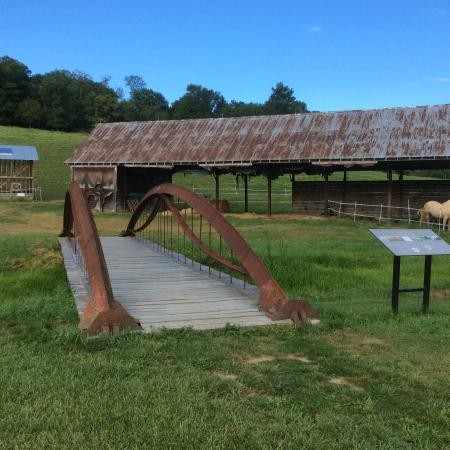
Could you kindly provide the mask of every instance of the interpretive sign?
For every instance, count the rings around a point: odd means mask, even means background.
[[[445,255],[450,254],[450,246],[439,236],[430,229],[370,229],[370,232],[396,256],[414,256],[437,255]]]
[[[395,315],[398,311],[398,300],[400,292],[423,292],[423,313],[429,313],[429,299],[431,279],[431,273],[432,255],[450,255],[450,246],[439,236],[430,229],[397,229],[370,229],[371,233],[394,254],[393,265],[392,300],[392,310]],[[424,270],[423,287],[419,288],[399,288],[400,278],[400,256],[425,256],[425,261]]]

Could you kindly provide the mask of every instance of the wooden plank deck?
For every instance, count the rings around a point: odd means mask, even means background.
[[[259,311],[256,288],[243,289],[243,285],[235,280],[233,284],[228,283],[228,277],[219,280],[216,275],[210,275],[204,266],[202,271],[198,271],[199,263],[195,268],[177,261],[177,257],[172,258],[152,249],[147,245],[134,238],[110,237],[102,237],[101,241],[111,280],[114,296],[132,316],[139,320],[144,330],[151,331],[163,328],[172,328],[191,327],[195,329],[205,329],[222,328],[228,324],[242,326],[257,326],[290,323],[290,321],[272,321]],[[78,312],[81,317],[88,300],[88,289],[66,238],[61,238],[60,241],[68,278],[73,292]]]

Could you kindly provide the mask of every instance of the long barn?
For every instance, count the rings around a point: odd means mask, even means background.
[[[88,191],[89,196],[99,209],[115,210],[124,208],[131,194],[144,193],[151,187],[164,181],[170,181],[174,173],[198,170],[214,175],[218,192],[220,174],[230,173],[243,176],[260,175],[267,177],[269,189],[272,180],[283,174],[292,174],[292,199],[294,212],[322,213],[329,197],[358,201],[379,196],[390,204],[400,204],[407,198],[418,204],[425,198],[433,197],[442,200],[450,198],[450,183],[443,181],[404,181],[402,175],[405,170],[440,169],[450,168],[450,104],[431,106],[251,117],[99,124],[66,162],[71,168],[72,178]],[[346,182],[345,174],[342,182],[327,182],[330,173],[363,170],[386,171],[386,182]],[[323,174],[324,182],[296,182],[295,174]],[[399,178],[394,181],[392,172],[399,173]]]

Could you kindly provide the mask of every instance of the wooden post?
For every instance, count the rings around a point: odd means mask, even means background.
[[[387,215],[388,220],[392,219],[391,218],[392,195],[392,172],[390,169],[387,173],[388,180],[387,185],[387,204],[388,208]]]
[[[328,174],[324,174],[325,190],[324,189],[325,201],[325,205],[323,214],[326,215],[328,215],[328,202],[329,198],[328,185],[328,180],[329,176]]]
[[[400,169],[398,173],[398,204],[403,207],[404,201],[404,186],[403,179],[403,169]],[[404,217],[403,208],[402,210],[398,210],[401,218],[403,219]]]
[[[272,180],[270,176],[270,175],[267,176],[268,186],[268,209],[267,213],[269,217],[272,215]]]
[[[246,174],[244,174],[244,212],[248,213],[248,175]]]
[[[347,190],[348,186],[347,183],[348,179],[347,174],[347,170],[344,170],[343,175],[343,180],[341,200],[344,202],[348,201],[347,200]]]
[[[117,213],[117,198],[118,180],[118,169],[116,164],[114,167],[114,195],[113,193],[114,198],[113,202],[114,208],[113,212]]]
[[[218,211],[219,211],[219,193],[220,195],[219,188],[220,190],[219,181],[219,176],[220,178],[219,172],[215,172],[214,174],[215,182],[215,206]]]
[[[32,200],[34,200],[34,194],[33,190],[34,186],[33,173],[33,161],[30,161],[30,174],[29,189],[29,193],[31,193]]]
[[[127,206],[128,186],[128,176],[127,171],[128,173],[128,168],[124,166],[123,166],[121,171],[120,172],[122,175],[123,180],[122,181],[122,195],[121,193],[122,198],[121,201],[122,203],[121,208],[122,206],[122,211],[126,211],[127,210]]]
[[[293,214],[294,210],[294,191],[295,179],[295,175],[296,174],[292,173],[291,178],[291,211]]]

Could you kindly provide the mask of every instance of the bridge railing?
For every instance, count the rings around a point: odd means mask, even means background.
[[[92,335],[102,331],[118,331],[123,328],[140,329],[138,321],[129,315],[118,301],[114,299],[113,293],[104,255],[95,223],[85,195],[77,183],[72,182],[66,194],[64,210],[63,230],[59,236],[67,238],[73,253],[74,259],[79,267],[89,294],[89,301],[80,320],[80,328]]]
[[[290,300],[259,258],[240,234],[213,205],[193,192],[177,185],[164,183],[148,191],[137,206],[126,229],[121,236],[133,236],[143,239],[156,250],[165,253],[181,262],[195,265],[200,270],[214,271],[219,277],[223,276],[231,283],[236,282],[242,284],[245,288],[248,282],[256,285],[259,291],[260,307],[269,318],[276,320],[291,318],[296,323],[320,319],[317,313],[306,300],[294,301]]]

